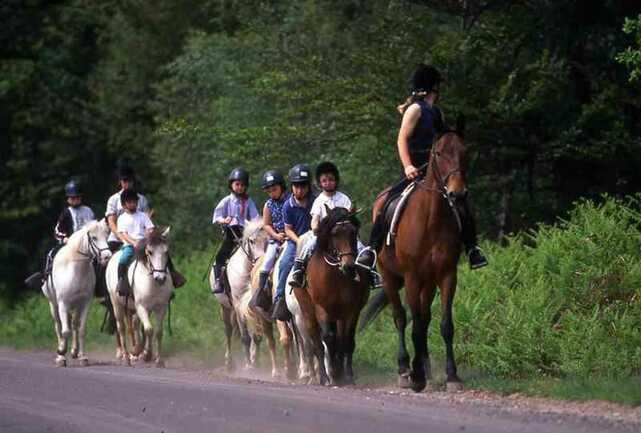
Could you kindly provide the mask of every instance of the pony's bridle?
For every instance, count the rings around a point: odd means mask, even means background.
[[[145,247],[145,254],[147,261],[147,266],[149,270],[149,275],[153,275],[154,272],[162,273],[166,275],[168,270],[169,260],[167,260],[164,267],[162,268],[155,268],[151,259],[151,255],[147,250]]]
[[[334,249],[331,255],[326,253],[323,254],[324,259],[328,265],[337,267],[341,265],[341,259],[346,256],[352,256],[356,257],[357,253],[353,250],[346,252],[339,251],[338,249]],[[340,221],[334,224],[336,226],[349,224],[353,224],[349,220]]]
[[[435,191],[439,194],[446,200],[454,215],[460,232],[462,232],[462,221],[458,210],[451,197],[447,188],[447,182],[452,175],[458,173],[462,173],[462,169],[459,166],[447,172],[445,176],[442,175],[438,163],[440,156],[438,151],[434,150],[429,166],[431,166],[436,178],[437,186]],[[433,190],[426,185],[427,177],[420,184],[424,189]],[[448,133],[456,133],[451,131]]]
[[[84,252],[79,249],[78,252],[79,254],[88,258],[89,260],[98,259],[101,255],[103,251],[109,251],[109,247],[102,248],[97,245],[91,236],[89,232],[86,233],[87,239],[87,243],[89,248],[89,252]]]

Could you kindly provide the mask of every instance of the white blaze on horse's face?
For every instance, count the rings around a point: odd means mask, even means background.
[[[341,263],[341,267],[350,268],[354,266],[357,248],[357,233],[355,227],[348,221],[343,221],[336,224],[331,231],[332,246],[337,256]]]
[[[145,253],[148,259],[150,272],[155,281],[159,284],[163,285],[167,277],[168,255],[169,248],[164,237],[163,241],[148,244],[145,248]]]
[[[112,254],[108,246],[107,241],[110,231],[109,227],[106,221],[103,219],[98,222],[92,229],[87,232],[88,237],[89,249],[101,265],[106,265],[108,262]]]

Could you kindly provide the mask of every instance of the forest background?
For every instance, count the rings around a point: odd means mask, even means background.
[[[211,208],[227,193],[226,176],[233,167],[242,165],[252,173],[251,195],[261,204],[264,198],[257,181],[264,170],[276,168],[284,172],[295,163],[334,160],[344,175],[343,189],[368,213],[376,193],[397,179],[400,171],[395,144],[400,117],[395,108],[408,94],[407,78],[420,61],[436,65],[446,75],[441,104],[447,120],[462,112],[469,122],[466,137],[471,153],[470,183],[482,236],[493,241],[565,215],[576,199],[636,193],[641,182],[641,85],[641,5],[635,0],[398,1],[330,0],[235,1],[231,0],[85,1],[6,0],[0,7],[0,302],[11,307],[25,294],[20,281],[36,268],[52,241],[52,227],[64,203],[63,186],[72,177],[82,182],[87,204],[102,215],[108,196],[117,190],[115,171],[119,163],[131,163],[138,172],[144,192],[151,198],[158,223],[171,224],[177,256],[210,249],[218,234],[211,224]]]

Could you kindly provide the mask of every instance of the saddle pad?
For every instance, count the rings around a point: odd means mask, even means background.
[[[416,182],[412,182],[404,189],[400,196],[391,201],[386,212],[386,219],[388,214],[391,214],[391,221],[389,224],[389,230],[386,237],[386,246],[392,246],[394,238],[396,234],[396,230],[409,197],[417,185]]]

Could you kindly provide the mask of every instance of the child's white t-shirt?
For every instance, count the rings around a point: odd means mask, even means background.
[[[125,232],[130,237],[135,240],[142,240],[145,236],[146,230],[154,227],[154,225],[147,214],[137,210],[135,213],[130,213],[126,212],[119,216],[117,222],[117,228],[119,233]]]
[[[342,207],[347,209],[351,209],[352,205],[351,201],[347,195],[337,190],[333,195],[329,196],[323,192],[315,199],[310,212],[313,217],[317,215],[321,221],[327,215],[326,204],[331,209],[338,207]]]

